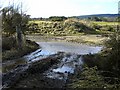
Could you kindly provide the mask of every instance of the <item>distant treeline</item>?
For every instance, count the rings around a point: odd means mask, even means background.
[[[102,21],[109,22],[113,22],[118,21],[118,17],[98,17],[94,16],[96,17],[91,17],[85,18],[85,19],[93,21]]]
[[[49,17],[49,20],[54,21],[63,21],[67,19],[67,17],[61,16],[53,16]]]
[[[78,16],[74,16],[75,18],[82,19],[90,20],[95,21],[105,21],[110,22],[108,21],[112,22],[111,21],[115,22],[113,21],[118,21],[118,20],[120,16],[120,14],[96,14],[94,15],[88,15]]]
[[[43,17],[37,18],[31,18],[31,20],[38,20],[51,21],[63,21],[69,18],[74,18],[81,19],[82,21],[82,19],[86,20],[97,21],[105,21],[109,22],[114,21],[118,21],[118,20],[120,16],[119,14],[99,14],[97,15],[90,15],[76,16],[69,17],[61,16],[52,16],[48,18],[41,18]]]

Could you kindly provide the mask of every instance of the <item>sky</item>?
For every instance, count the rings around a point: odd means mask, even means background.
[[[0,5],[2,5],[2,7],[7,6],[9,2],[11,5],[13,1],[16,3],[18,3],[22,2],[23,6],[23,11],[24,9],[25,13],[31,15],[32,19],[34,17],[41,17],[46,18],[52,16],[67,16],[65,17],[72,16],[88,15],[95,14],[114,14],[118,13],[118,3],[120,0],[4,0],[0,0]]]

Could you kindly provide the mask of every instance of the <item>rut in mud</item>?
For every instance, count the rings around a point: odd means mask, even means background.
[[[30,88],[28,87],[34,88],[32,87],[46,88],[44,87],[53,88],[64,88],[66,83],[69,78],[69,76],[74,74],[80,71],[82,67],[82,57],[83,56],[74,54],[66,53],[62,53],[62,52],[58,54],[61,54],[62,56],[58,58],[60,59],[56,58],[60,61],[59,62],[55,64],[50,68],[44,72],[42,73],[38,71],[37,72],[36,74],[34,71],[27,77],[20,81],[15,85],[14,86],[14,87],[18,87],[20,88],[25,87]]]

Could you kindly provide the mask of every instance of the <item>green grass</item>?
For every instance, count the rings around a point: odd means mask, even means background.
[[[118,22],[93,22],[91,23],[97,24],[101,26],[112,25],[118,25]]]

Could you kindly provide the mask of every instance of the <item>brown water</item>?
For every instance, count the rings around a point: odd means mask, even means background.
[[[15,68],[19,65],[25,64],[27,63],[31,63],[35,61],[40,60],[43,58],[45,58],[50,55],[53,54],[58,53],[56,52],[61,52],[70,53],[74,55],[75,54],[77,54],[82,55],[91,53],[92,54],[97,53],[101,51],[102,47],[96,46],[92,46],[81,44],[66,42],[37,42],[41,47],[41,48],[30,54],[18,59],[14,60],[12,60],[4,64],[3,62],[3,65],[2,72],[5,73]],[[65,64],[63,67],[56,69],[53,70],[56,72],[63,72],[67,70],[70,70],[68,71],[73,72],[72,67],[69,67],[70,65],[69,66],[70,62],[69,64]],[[67,56],[67,61],[73,60],[72,59],[71,60],[69,56],[69,59]],[[63,59],[64,60],[66,57]],[[72,55],[71,57],[73,57]]]

